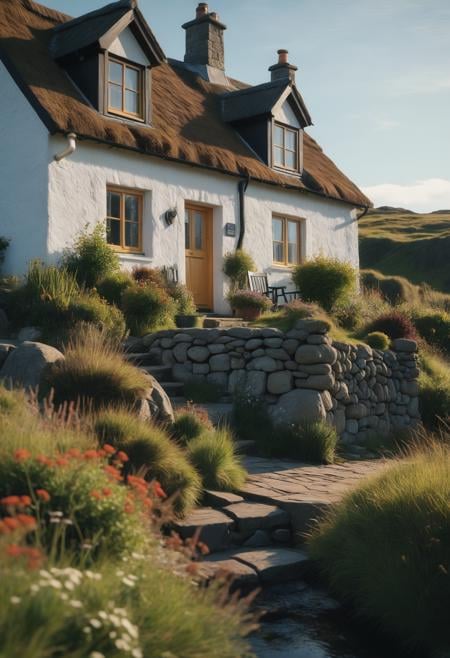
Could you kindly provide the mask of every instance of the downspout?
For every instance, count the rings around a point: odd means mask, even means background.
[[[248,174],[246,180],[240,180],[238,184],[239,206],[239,235],[236,249],[238,250],[242,249],[246,229],[245,212],[245,194],[247,190],[250,180],[250,176]]]
[[[369,209],[369,206],[368,206],[366,207],[365,207],[360,215],[356,217],[356,221],[359,222],[367,213]]]
[[[67,135],[68,145],[65,150],[58,154],[54,156],[54,160],[58,162],[74,153],[77,147],[77,136],[74,132]]]

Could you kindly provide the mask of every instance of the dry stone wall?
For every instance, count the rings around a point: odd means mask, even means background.
[[[234,328],[230,329],[197,329],[164,331],[146,336],[143,341],[155,362],[171,366],[174,380],[180,382],[201,379],[218,386],[226,393],[233,394],[239,391],[252,396],[265,398],[276,423],[294,423],[304,420],[326,420],[335,426],[344,444],[360,443],[375,431],[385,435],[393,429],[415,426],[419,421],[417,347],[414,341],[403,339],[394,340],[393,350],[382,352],[364,344],[354,345],[332,341],[327,333],[328,325],[320,320],[299,320],[293,330],[283,333],[275,329]]]

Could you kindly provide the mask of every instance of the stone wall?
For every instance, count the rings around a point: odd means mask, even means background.
[[[232,394],[238,391],[244,391],[251,395],[265,398],[275,421],[292,423],[305,419],[324,419],[335,426],[343,442],[347,444],[360,443],[374,430],[385,435],[392,429],[414,426],[419,421],[417,347],[414,341],[403,339],[394,341],[393,350],[384,352],[373,349],[364,344],[354,345],[332,341],[327,334],[328,326],[324,321],[300,320],[293,330],[283,333],[275,329],[252,329],[248,328],[175,330],[159,332],[145,337],[143,341],[155,362],[171,366],[174,381],[185,382],[197,377],[218,386],[225,392]]]

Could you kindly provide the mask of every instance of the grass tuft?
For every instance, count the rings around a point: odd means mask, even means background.
[[[204,488],[225,491],[237,491],[244,484],[247,474],[236,451],[233,438],[228,429],[221,429],[214,432],[206,432],[189,442],[188,449],[190,460],[201,475]]]

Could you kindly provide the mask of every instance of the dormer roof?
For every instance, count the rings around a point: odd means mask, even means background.
[[[165,56],[154,35],[137,6],[136,0],[120,0],[104,7],[58,25],[54,28],[49,47],[49,51],[54,60],[59,60],[78,52],[92,48],[103,50],[107,50],[121,32],[129,26],[151,65],[156,66],[165,61]]]

